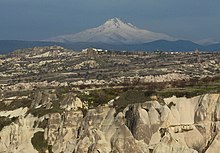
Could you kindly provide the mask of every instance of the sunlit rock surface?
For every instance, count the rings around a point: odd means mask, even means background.
[[[220,108],[220,94],[207,94],[190,98],[180,97],[182,98],[173,97],[164,99],[164,104],[154,101],[148,101],[144,103],[138,103],[129,105],[121,111],[117,111],[113,106],[105,105],[99,106],[92,109],[83,110],[83,102],[78,98],[68,94],[60,104],[64,111],[45,114],[41,116],[34,116],[30,114],[28,109],[42,105],[47,106],[50,101],[45,97],[56,99],[55,95],[38,93],[39,100],[37,102],[34,98],[32,105],[28,108],[19,109],[7,111],[0,111],[0,117],[14,118],[11,123],[3,127],[0,133],[0,152],[21,152],[25,153],[34,152],[51,152],[58,153],[62,152],[69,153],[81,153],[85,152],[94,153],[126,153],[130,152],[139,153],[146,153],[150,152],[157,153],[215,153],[219,151],[220,143],[220,136],[219,132],[220,128],[219,116]],[[43,138],[39,138],[39,144],[34,144],[36,137],[35,133],[42,132]],[[45,141],[45,145],[40,143]]]

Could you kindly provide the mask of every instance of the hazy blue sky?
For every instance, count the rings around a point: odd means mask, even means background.
[[[118,17],[127,22],[130,22],[138,27],[158,32],[166,33],[172,36],[184,39],[197,40],[209,38],[220,40],[220,0],[143,0],[0,0],[0,39],[39,40],[63,34],[75,33],[85,29],[95,27],[101,24],[106,20],[113,17]]]

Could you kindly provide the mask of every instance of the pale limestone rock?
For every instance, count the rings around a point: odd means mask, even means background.
[[[186,143],[189,148],[193,148],[197,146],[201,148],[204,148],[205,146],[205,140],[203,136],[198,130],[198,129],[194,127],[193,130],[191,130],[187,132],[184,133],[184,139]]]
[[[53,114],[50,114],[48,120],[48,125],[46,129],[45,130],[45,139],[49,142],[47,143],[53,146],[52,149],[54,153],[65,152],[71,153],[74,149],[76,145],[77,141],[76,141],[78,136],[79,136],[80,123],[82,122],[83,117],[83,113],[80,111],[71,111],[61,114],[57,113]]]
[[[213,119],[213,115],[216,109],[216,103],[218,107],[219,95],[220,94],[207,94],[201,97],[201,103],[200,101],[199,106],[196,112],[196,118],[195,118],[197,122],[206,121],[212,121]]]
[[[171,113],[173,117],[176,122],[172,123],[174,125],[180,125],[181,124],[180,121],[180,114],[177,108],[175,107],[177,106],[172,106],[170,110],[171,110]]]
[[[78,143],[76,147],[75,152],[89,152],[96,153],[101,152],[106,153],[111,151],[110,143],[107,142],[103,133],[103,132],[100,131],[93,128],[90,128],[85,134],[83,138]]]
[[[160,116],[157,110],[152,106],[149,110],[149,112],[148,112],[151,125],[156,124],[160,124]]]
[[[220,121],[220,95],[216,104],[215,113],[215,117],[217,121]]]
[[[138,147],[138,149],[139,147],[142,152],[143,153],[149,153],[149,146],[143,141],[136,141],[136,143]]]
[[[172,111],[167,107],[169,106],[163,106],[162,110],[161,111],[161,121],[164,123],[160,126],[163,127],[168,127],[174,125],[179,125],[178,119],[177,121],[176,119],[172,113]]]
[[[106,141],[107,139],[110,143],[110,141],[114,134],[121,125],[125,124],[125,118],[124,114],[120,112],[114,119],[114,123],[110,124],[109,125],[108,129],[106,131],[102,129],[102,131],[106,132],[105,133]]]
[[[219,127],[219,94],[206,94],[206,95],[189,98],[184,97],[180,98],[173,97],[165,99],[165,105],[161,105],[156,101],[149,101],[142,104],[136,104],[128,105],[123,111],[116,114],[116,109],[109,105],[99,106],[84,113],[79,109],[83,104],[74,95],[70,95],[63,99],[61,105],[66,110],[62,113],[54,113],[46,115],[40,118],[35,118],[30,115],[26,116],[27,110],[23,112],[22,108],[13,112],[0,112],[2,116],[9,115],[15,117],[16,115],[19,119],[10,125],[4,127],[0,133],[0,150],[7,152],[36,152],[31,143],[31,139],[36,131],[44,131],[44,136],[50,146],[51,144],[53,153],[65,152],[66,153],[78,152],[103,153],[116,152],[125,153],[129,152],[140,153],[148,153],[150,151],[157,153],[169,152],[174,153],[196,153],[195,149],[204,151],[207,145],[206,153],[212,153],[217,152],[220,145]],[[40,97],[44,103],[40,101],[36,101],[34,106],[41,107],[50,102],[46,97],[54,98],[49,94],[44,98]],[[44,130],[38,127],[42,121],[46,121]],[[172,101],[173,105],[169,105]]]
[[[46,109],[50,109],[52,104],[52,100],[53,101],[57,99],[56,94],[52,94],[47,92],[48,91],[43,92],[39,91],[34,95],[33,100],[31,104],[31,108],[36,108],[45,107]]]
[[[143,150],[143,145],[138,145],[138,144],[135,140],[130,131],[127,127],[128,126],[122,125],[116,132],[112,139],[111,143],[113,147],[112,150],[112,152],[126,153],[129,152],[140,153],[144,153],[145,149],[146,150],[148,149],[144,147],[144,149]]]
[[[211,144],[207,149],[205,153],[215,153],[219,152],[220,144],[220,134],[218,133],[215,137],[215,138]],[[218,131],[220,128],[220,124],[218,121],[217,125]]]
[[[83,103],[78,97],[74,97],[76,96],[72,94],[68,94],[68,96],[67,94],[61,102],[60,107],[63,109],[68,110],[66,111],[75,110],[82,109],[83,107]]]
[[[172,138],[171,134],[170,133],[166,133],[166,134],[162,139],[160,143],[156,145],[155,150],[154,148],[153,153],[199,153],[195,150],[191,149],[187,147],[186,147],[179,142]]]
[[[34,124],[34,122],[38,120],[38,118],[31,116],[33,115],[29,115],[24,118],[25,117],[19,117],[18,122],[19,123],[13,123],[10,125],[3,128],[1,132],[0,130],[0,149],[1,151],[17,153],[24,152],[22,153],[29,152],[29,151],[34,153],[37,152],[33,147],[31,143],[31,138],[32,138],[34,133],[40,131],[42,131],[42,129],[35,128],[35,129],[32,128]]]
[[[147,111],[141,108],[138,109],[138,110],[140,117],[142,120],[143,124],[150,125],[151,124],[150,121],[149,116]]]
[[[166,104],[170,104],[168,103],[173,102],[176,104],[176,108],[178,111],[180,115],[180,124],[193,124],[194,122],[194,114],[197,108],[198,103],[200,96],[195,97],[191,98],[181,97],[182,98],[177,98],[174,96],[170,98],[165,98],[164,100]],[[186,112],[187,109],[187,114]]]
[[[159,131],[156,131],[158,132],[154,133],[150,139],[149,145],[154,145],[160,143],[161,137],[161,135]]]

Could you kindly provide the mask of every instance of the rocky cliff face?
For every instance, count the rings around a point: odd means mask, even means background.
[[[220,94],[207,94],[191,98],[178,98],[174,97],[163,99],[163,103],[156,101],[148,101],[144,103],[139,103],[128,105],[123,111],[117,111],[113,106],[107,105],[99,106],[93,109],[85,109],[80,99],[76,98],[71,98],[69,94],[60,105],[65,111],[59,112],[54,112],[36,117],[29,113],[27,109],[23,109],[13,114],[13,111],[9,112],[0,112],[1,117],[5,116],[15,118],[11,124],[4,126],[0,133],[0,152],[51,152],[58,153],[62,152],[69,153],[125,153],[129,152],[140,153],[198,153],[217,153],[220,146]],[[29,107],[39,107],[40,104],[47,105],[38,101]],[[44,99],[46,94],[37,93]],[[51,100],[47,100],[49,104]]]

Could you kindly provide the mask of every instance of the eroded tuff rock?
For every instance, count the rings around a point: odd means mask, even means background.
[[[43,91],[45,92],[38,91],[37,93],[33,95],[33,102],[32,100],[31,108],[35,108],[44,107],[47,109],[49,109],[51,106],[52,104],[52,100],[53,102],[56,98],[57,100],[56,94],[49,93],[48,91]]]
[[[64,109],[68,111],[73,110],[77,110],[79,108],[83,108],[83,104],[81,100],[73,94],[71,93],[67,95],[66,96],[60,103],[60,108]]]
[[[160,153],[166,152],[175,153],[217,153],[220,146],[220,136],[219,132],[220,126],[220,94],[208,94],[191,98],[179,98],[173,97],[164,99],[164,105],[155,100],[129,105],[122,112],[117,112],[113,106],[105,105],[83,111],[83,102],[72,95],[67,95],[59,105],[64,110],[61,112],[51,112],[41,117],[35,117],[30,114],[18,113],[15,115],[12,110],[8,116],[17,117],[12,123],[4,127],[0,132],[0,152],[50,152],[58,153],[62,152],[69,153],[75,152],[76,153],[125,153],[129,152],[140,153],[149,153],[147,152]],[[32,144],[35,132],[44,132],[43,138],[48,144],[40,151],[38,147],[42,144]],[[41,100],[35,101],[31,107],[47,106],[50,100],[46,100],[45,95],[38,93]],[[48,96],[56,98],[55,96],[48,94]]]
[[[31,143],[31,139],[33,136],[33,134],[39,131],[43,131],[43,129],[37,128],[33,128],[35,120],[41,120],[41,118],[37,118],[32,116],[33,115],[29,115],[25,117],[24,116],[20,116],[12,123],[8,126],[4,127],[0,132],[0,152],[5,152],[14,153],[18,152],[19,153],[34,152],[32,153],[37,152]]]

